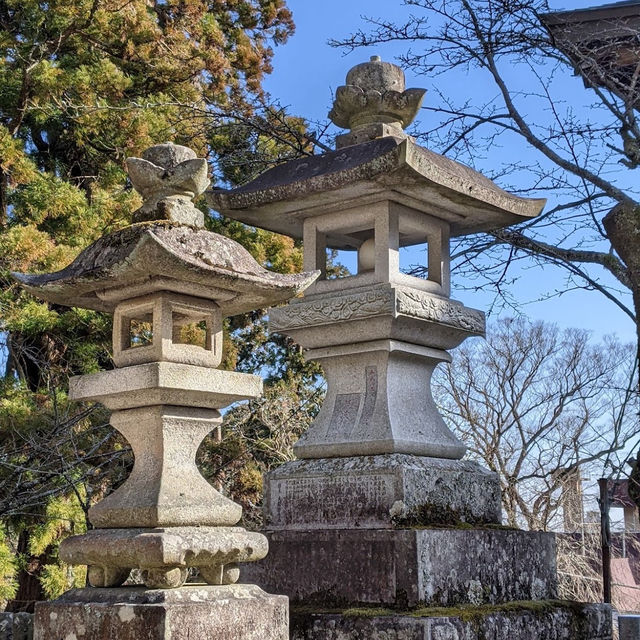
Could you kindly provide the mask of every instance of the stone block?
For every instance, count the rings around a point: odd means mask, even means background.
[[[33,640],[288,640],[288,605],[286,597],[270,595],[251,585],[205,586],[196,585],[169,590],[148,590],[134,587],[114,589],[82,589],[70,591],[54,601],[37,603]]]
[[[594,604],[581,605],[574,603],[549,602],[533,603],[515,603],[502,610],[477,608],[454,611],[448,614],[442,610],[433,611],[421,610],[405,614],[390,611],[384,612],[361,610],[347,610],[343,614],[331,613],[313,614],[292,610],[291,621],[291,640],[432,640],[612,640],[611,612],[608,605]]]
[[[264,560],[241,567],[241,581],[257,584],[268,591],[286,594],[293,603],[327,607],[369,605],[401,607],[499,604],[516,600],[536,600],[556,598],[555,541],[553,534],[497,529],[406,529],[402,530],[360,530],[276,531],[268,533],[269,553]]]
[[[327,392],[320,411],[308,429],[293,447],[297,458],[327,458],[398,453],[453,459],[462,459],[466,449],[445,423],[432,398],[430,382],[434,368],[440,362],[450,358],[445,351],[401,341],[382,339],[306,351],[305,358],[321,363],[327,383]],[[300,343],[306,347],[305,340],[299,339]]]
[[[403,522],[415,525],[455,525],[464,522],[474,524],[501,523],[500,487],[497,475],[472,462],[423,457],[399,454],[388,455],[304,460],[289,462],[266,475],[265,483],[265,520],[267,529],[275,530],[286,529],[377,528],[392,528]]]
[[[308,290],[303,298],[294,299],[286,306],[271,309],[269,313],[269,326],[271,330],[289,334],[298,339],[303,335],[302,342],[306,348],[315,349],[381,339],[391,339],[436,349],[449,349],[458,345],[466,337],[485,334],[485,315],[480,311],[469,308],[456,301],[429,291],[423,291],[415,286],[433,284],[423,280],[417,283],[413,277],[409,286],[386,284],[355,285],[354,280],[366,277],[366,273],[359,276],[316,283],[312,288],[317,290],[321,283],[332,289],[328,292],[314,294]],[[333,330],[327,332],[327,326],[331,326]]]
[[[32,640],[33,632],[33,614],[24,612],[0,612],[0,640]]]
[[[618,615],[619,635],[619,640],[640,640],[640,615]]]
[[[174,527],[147,529],[135,528],[109,529],[93,529],[85,534],[69,537],[62,541],[60,548],[60,556],[67,564],[109,567],[150,569],[168,567],[213,567],[240,562],[249,562],[264,558],[268,549],[267,539],[260,533],[250,532],[238,527],[194,527]]]
[[[128,528],[203,525],[232,526],[240,520],[242,511],[240,506],[222,495],[204,479],[195,463],[197,449],[206,435],[220,426],[221,418],[217,410],[160,405],[112,412],[110,423],[130,442],[134,455],[134,466],[130,476],[121,486],[89,510],[89,520],[96,528]]]
[[[111,410],[129,409],[157,405],[175,405],[217,409],[225,407],[236,401],[258,397],[262,394],[262,381],[259,376],[171,362],[159,362],[137,365],[70,378],[70,397],[76,400],[91,400],[101,403]]]
[[[6,612],[0,612],[0,640],[12,640],[13,633],[13,614]]]
[[[12,640],[31,640],[33,633],[33,614],[22,612],[14,613],[13,628],[13,636]]]

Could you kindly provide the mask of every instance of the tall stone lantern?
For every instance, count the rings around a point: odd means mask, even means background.
[[[89,588],[69,591],[57,600],[36,606],[35,640],[128,640],[182,640],[198,638],[286,640],[288,626],[286,597],[269,595],[254,585],[238,585],[239,563],[259,560],[267,554],[267,538],[236,526],[242,508],[210,486],[196,468],[195,455],[201,440],[221,423],[221,409],[236,401],[260,396],[263,384],[258,376],[218,370],[222,354],[222,318],[287,300],[307,287],[318,274],[280,275],[266,271],[236,242],[205,230],[203,215],[190,201],[208,186],[207,163],[186,147],[163,143],[126,162],[131,180],[145,201],[131,226],[103,237],[81,253],[70,266],[57,273],[42,275],[13,274],[29,291],[51,302],[113,313],[113,357],[116,369],[71,379],[70,394],[73,399],[97,401],[112,410],[111,423],[129,440],[136,460],[127,482],[89,510],[92,531],[63,540],[59,555],[67,564],[88,564]],[[140,570],[144,586],[122,587],[133,568]],[[185,585],[190,569],[199,569],[199,583]],[[201,342],[186,339],[198,335]]]
[[[320,278],[306,290],[305,296],[270,312],[270,329],[290,336],[305,348],[306,357],[322,364],[327,380],[327,395],[319,415],[293,448],[297,457],[310,462],[289,464],[275,472],[268,484],[267,518],[271,527],[287,526],[303,519],[316,523],[318,514],[303,507],[319,489],[324,498],[313,503],[324,510],[328,502],[345,501],[345,507],[334,511],[334,527],[356,520],[360,526],[390,526],[391,513],[424,507],[427,495],[406,483],[390,484],[384,479],[404,476],[409,468],[438,487],[428,499],[434,510],[442,507],[463,520],[494,522],[500,518],[500,501],[495,477],[469,462],[460,462],[466,449],[445,424],[431,397],[430,378],[437,363],[450,361],[448,351],[470,336],[483,336],[485,328],[484,314],[450,298],[449,243],[451,237],[498,228],[537,216],[545,201],[523,199],[505,192],[473,170],[419,146],[404,132],[421,106],[424,90],[406,88],[401,68],[375,58],[348,71],[347,84],[338,88],[330,119],[352,131],[337,137],[337,151],[280,165],[240,188],[209,193],[210,204],[226,216],[303,240],[305,270],[320,270]],[[346,278],[326,278],[327,248],[357,251],[357,273]],[[427,279],[401,273],[398,255],[402,247],[427,243]],[[351,468],[354,457],[373,474],[357,482],[353,476],[338,490],[336,471]],[[354,498],[353,492],[372,492],[372,477],[382,484],[373,503]],[[291,491],[302,467],[314,480]],[[380,514],[370,513],[374,503]]]
[[[265,519],[271,552],[267,559],[243,568],[243,574],[259,584],[290,596],[293,605],[304,605],[304,611],[292,615],[292,638],[326,640],[361,637],[472,640],[488,637],[538,640],[563,637],[564,619],[520,616],[518,634],[486,608],[522,601],[548,601],[556,596],[554,541],[549,534],[501,529],[500,487],[497,475],[464,458],[465,447],[446,426],[432,399],[429,380],[436,365],[451,360],[448,351],[469,337],[485,334],[484,314],[450,298],[449,238],[496,229],[533,218],[541,212],[545,200],[524,199],[508,193],[477,172],[417,145],[405,131],[419,110],[425,91],[406,88],[402,69],[374,57],[350,70],[329,115],[335,124],[350,131],[337,137],[335,151],[278,165],[240,188],[209,192],[210,205],[228,217],[303,240],[305,270],[320,270],[321,276],[301,297],[270,311],[270,329],[290,336],[305,349],[306,357],[323,365],[328,391],[320,413],[294,447],[298,460],[284,464],[265,478]],[[410,277],[399,269],[399,250],[417,244],[427,244],[427,278]],[[357,273],[345,278],[327,278],[327,248],[357,251]],[[434,622],[428,607],[475,606],[482,625],[471,628],[453,613]],[[607,619],[599,609],[586,610],[585,638],[607,637]],[[342,616],[339,608],[369,606],[393,609],[393,620],[371,614]],[[408,611],[425,606],[424,619]]]

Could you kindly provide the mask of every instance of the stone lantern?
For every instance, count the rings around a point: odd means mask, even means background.
[[[72,399],[98,401],[112,411],[111,424],[127,438],[135,456],[134,468],[125,483],[89,510],[92,531],[63,540],[59,557],[68,564],[87,564],[90,588],[71,591],[52,603],[40,603],[36,609],[35,639],[180,639],[212,637],[263,640],[287,639],[287,602],[282,596],[272,596],[251,585],[236,585],[239,575],[238,563],[260,560],[267,554],[267,538],[237,526],[242,508],[218,492],[200,475],[194,460],[201,440],[221,423],[221,409],[236,401],[260,396],[263,384],[258,376],[220,370],[223,318],[290,299],[309,285],[318,274],[280,275],[266,271],[236,242],[203,229],[203,215],[190,201],[208,186],[207,163],[185,147],[166,143],[148,149],[142,157],[126,161],[133,186],[143,195],[144,205],[134,215],[134,225],[103,237],[82,252],[70,266],[60,272],[43,275],[14,275],[29,292],[52,302],[114,313],[113,340],[115,369],[73,378],[69,384]],[[140,570],[145,587],[121,587],[133,568]],[[201,584],[185,585],[190,569],[198,569]]]
[[[510,622],[500,615],[500,607],[520,600],[549,601],[557,596],[553,537],[549,534],[501,529],[500,485],[497,475],[464,458],[465,447],[446,426],[431,397],[430,378],[436,364],[450,360],[449,351],[468,337],[484,335],[484,314],[450,298],[449,238],[494,229],[534,218],[541,212],[545,200],[524,199],[508,193],[474,170],[419,146],[405,131],[420,107],[424,90],[406,89],[402,69],[374,57],[348,71],[346,84],[338,88],[330,119],[350,131],[337,137],[335,151],[295,160],[273,168],[240,188],[209,192],[210,206],[228,217],[303,240],[305,270],[320,270],[320,278],[300,297],[270,311],[270,329],[293,337],[305,350],[306,357],[323,365],[328,391],[318,416],[293,448],[298,459],[284,464],[265,477],[265,519],[271,554],[264,560],[242,568],[243,574],[260,585],[285,593],[305,609],[292,617],[292,639],[387,638],[473,640],[488,637],[535,640],[565,637],[563,625],[574,624],[547,601],[551,617],[517,613]],[[357,251],[357,273],[346,278],[327,278],[327,248]],[[426,279],[400,272],[399,249],[421,243],[427,243]],[[583,639],[607,638],[607,613],[594,606],[567,614],[583,621]],[[429,607],[456,607],[460,605],[477,607],[474,624],[466,624],[455,611],[429,614]],[[388,608],[387,614],[340,615],[343,608],[368,606]]]
[[[327,395],[319,415],[293,448],[298,459],[316,459],[305,466],[317,485],[323,476],[333,487],[337,465],[358,456],[362,465],[373,465],[376,478],[421,467],[424,476],[447,486],[462,474],[469,491],[437,492],[428,499],[462,517],[491,522],[500,518],[500,499],[494,476],[467,462],[460,462],[466,449],[445,424],[432,399],[429,380],[437,363],[450,361],[448,351],[468,337],[484,335],[484,314],[450,298],[449,237],[493,229],[537,216],[545,201],[528,200],[509,194],[472,169],[418,146],[403,130],[418,113],[424,90],[406,89],[402,69],[375,57],[348,72],[346,85],[338,88],[330,116],[337,125],[353,127],[349,133],[337,137],[337,151],[279,165],[238,189],[210,192],[209,203],[226,216],[303,240],[305,270],[320,270],[320,278],[306,290],[305,296],[270,312],[270,329],[290,336],[305,348],[306,358],[320,362],[327,378]],[[285,475],[296,468],[294,462],[277,470],[268,485],[268,522],[275,527],[298,518],[314,519],[314,514],[298,507],[297,498],[280,499]],[[358,273],[339,279],[326,278],[327,249],[357,250]],[[402,273],[398,262],[401,247],[427,243],[427,278],[421,278]],[[420,506],[428,498],[401,484],[382,498],[385,522],[390,523],[389,508],[402,504],[405,511]],[[349,521],[355,504],[346,493],[341,523]]]

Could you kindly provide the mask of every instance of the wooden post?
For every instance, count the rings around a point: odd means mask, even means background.
[[[607,478],[600,478],[598,481],[600,493],[599,503],[601,515],[601,552],[602,564],[603,586],[603,602],[607,603],[611,603],[611,568],[610,527],[609,510],[610,506],[608,480]]]

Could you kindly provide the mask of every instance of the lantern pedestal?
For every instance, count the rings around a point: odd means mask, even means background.
[[[427,525],[456,526],[501,523],[500,489],[497,475],[470,461],[442,459],[402,454],[300,460],[287,462],[265,476],[265,527],[270,531],[288,530],[357,529],[394,529],[404,524],[415,526]]]
[[[152,590],[137,588],[99,589],[88,588],[69,591],[56,601],[39,603],[36,609],[34,640],[70,639],[85,640],[192,640],[196,639],[227,640],[289,640],[288,608],[287,597],[267,594],[258,587],[250,585],[202,586],[195,585],[176,589]]]

